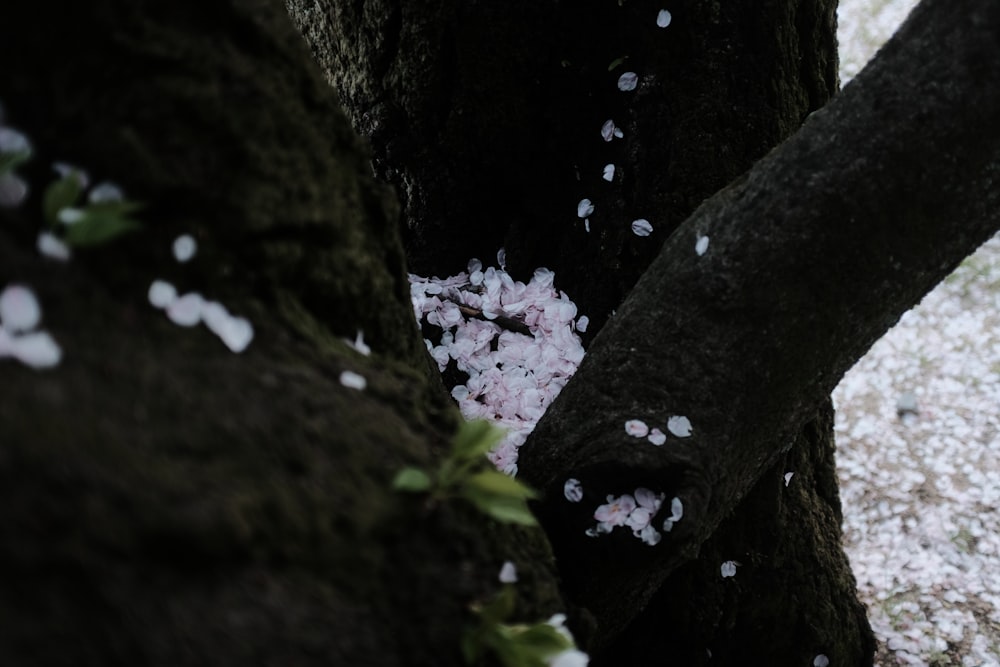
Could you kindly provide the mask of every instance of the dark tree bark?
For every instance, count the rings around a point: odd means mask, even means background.
[[[830,98],[837,86],[834,0],[713,2],[690,0],[669,3],[673,22],[665,29],[656,26],[657,13],[665,3],[643,0],[471,2],[464,0],[365,0],[285,0],[329,79],[336,85],[355,125],[372,143],[377,174],[395,186],[405,211],[404,239],[411,270],[423,276],[461,271],[472,256],[491,262],[502,245],[512,273],[526,279],[540,265],[555,270],[559,284],[591,318],[596,332],[625,296],[672,232],[701,202],[743,172]],[[595,203],[588,234],[577,214],[577,202],[586,197]],[[641,82],[633,92],[621,92],[615,83],[626,70],[638,73]],[[609,118],[623,129],[624,139],[603,142],[600,129]],[[648,218],[655,230],[649,238],[635,237],[629,225],[636,218]],[[617,166],[613,183],[602,179],[602,168],[609,162]]]
[[[666,30],[654,24],[660,3],[642,1],[566,3],[529,1],[503,4],[456,2],[354,2],[291,0],[287,3],[330,80],[339,88],[356,126],[372,140],[377,173],[396,186],[403,204],[408,258],[416,271],[443,275],[463,267],[470,256],[490,257],[503,244],[513,273],[525,275],[541,264],[556,269],[559,284],[593,320],[587,338],[597,332],[677,226],[709,195],[742,173],[828,100],[836,88],[835,2],[671,2],[672,21]],[[782,498],[777,513],[769,484],[785,470],[774,470],[758,492],[734,510],[733,526],[751,524],[773,544],[755,550],[758,562],[823,562],[793,578],[788,568],[774,568],[772,577],[742,578],[740,600],[763,596],[774,601],[769,611],[747,605],[734,612],[733,596],[721,594],[717,563],[702,549],[703,564],[673,576],[639,627],[661,627],[671,618],[674,632],[634,632],[609,645],[658,587],[651,579],[639,596],[624,595],[619,606],[602,611],[590,609],[590,560],[567,557],[562,564],[568,594],[600,617],[591,648],[603,645],[610,665],[628,655],[634,664],[649,664],[665,653],[685,655],[684,664],[704,659],[710,647],[716,657],[757,655],[762,662],[803,661],[798,651],[830,652],[847,665],[870,661],[873,642],[840,541],[837,485]],[[818,478],[833,479],[832,432],[806,428],[801,434],[796,468]],[[589,234],[576,216],[575,203],[586,196],[596,204]],[[606,144],[597,131],[608,117],[622,126],[625,138]],[[636,92],[622,92],[614,84],[626,69],[642,75]],[[629,223],[638,216],[650,219],[655,231],[648,239],[634,236]],[[784,602],[779,590],[806,600],[832,599],[812,610]],[[721,528],[718,543],[738,547],[740,532]],[[601,167],[611,161],[618,167],[612,184],[601,180]],[[814,404],[816,423],[830,421],[830,406]],[[746,630],[761,626],[786,628],[782,636]],[[798,628],[802,618],[819,630],[810,637]],[[805,528],[791,517],[816,516]],[[628,59],[612,72],[608,65],[624,55]],[[614,550],[595,557],[615,562]]]
[[[0,285],[28,283],[41,298],[45,327],[63,348],[62,364],[42,373],[4,359],[0,411],[0,663],[6,665],[457,665],[470,602],[494,592],[500,563],[515,558],[531,588],[519,597],[522,614],[543,618],[561,608],[547,545],[539,532],[496,527],[460,504],[430,510],[390,490],[392,475],[405,464],[431,464],[458,423],[414,326],[393,199],[371,178],[367,156],[279,2],[142,2],[107,0],[93,3],[23,3],[6,8],[0,28],[0,95],[8,123],[31,136],[36,154],[21,172],[33,186],[31,198],[16,210],[0,209]],[[33,248],[41,223],[41,195],[55,159],[71,161],[144,203],[141,231],[58,264],[38,256]],[[257,335],[243,355],[233,355],[203,327],[181,330],[146,302],[147,287],[157,277],[200,292],[251,320]],[[169,245],[182,232],[196,236],[200,252],[189,265],[174,262]],[[367,377],[366,391],[345,388],[337,379],[348,368]],[[366,359],[345,344],[360,328],[374,352]]]
[[[871,664],[870,639],[839,544],[839,511],[825,398],[840,375],[890,323],[996,227],[996,171],[1000,8],[931,1],[871,71],[759,167],[712,200],[667,241],[655,264],[595,343],[584,365],[524,451],[524,472],[547,493],[538,508],[558,557],[560,592],[548,545],[539,532],[498,527],[458,502],[428,506],[388,491],[399,466],[437,461],[456,419],[412,324],[394,205],[368,172],[366,156],[278,4],[264,1],[195,3],[103,0],[94,3],[18,4],[5,10],[1,42],[0,93],[10,122],[33,137],[37,155],[23,172],[35,189],[22,208],[0,211],[0,283],[25,282],[36,290],[65,358],[57,369],[40,373],[5,362],[0,407],[0,658],[4,664],[462,664],[458,648],[470,604],[493,593],[498,565],[510,557],[521,566],[518,617],[531,620],[576,603],[574,630],[606,664],[696,663],[710,647],[717,663],[797,664],[822,651],[836,664]],[[70,159],[146,203],[142,231],[58,265],[35,255],[42,188],[52,159]],[[810,29],[829,39],[830,11],[810,2],[797,13],[768,2],[762,10],[794,17],[773,39],[789,48],[760,85],[782,103],[759,102],[759,120],[785,109],[756,149],[762,154],[833,90],[831,55],[806,55]],[[631,266],[657,254],[651,243],[629,256],[627,223],[637,206],[677,212],[708,195],[686,190],[667,199],[636,150],[657,159],[648,112],[631,117],[625,130],[645,135],[616,160],[634,170],[609,199],[605,230],[589,258]],[[578,546],[595,498],[641,485],[674,491],[685,499],[685,518],[655,549],[607,537]],[[433,164],[439,134],[400,133],[400,161],[375,137],[375,159],[399,187],[408,212],[420,198],[441,207],[452,181],[468,179],[454,205],[470,213],[487,152],[468,150],[439,179],[406,171],[415,154]],[[148,305],[145,291],[155,277],[200,290],[254,321],[257,337],[243,356],[232,355],[204,330],[179,330]],[[748,64],[731,80],[723,57],[758,33],[720,3],[689,3],[674,14],[709,27],[699,41],[686,28],[676,32],[718,57],[705,71],[736,85],[752,74]],[[541,261],[528,247],[548,238],[565,262],[574,243],[547,228],[530,237],[535,207],[574,207],[577,191],[528,189],[500,235],[523,269]],[[584,33],[566,32],[554,44],[573,58],[546,61],[540,78],[585,96],[609,54],[587,60]],[[696,424],[694,437],[661,449],[638,449],[621,434],[624,418],[662,419],[684,413]],[[457,32],[446,14],[392,11],[369,17],[398,27],[389,54],[427,32],[475,42],[489,31]],[[439,209],[408,233],[416,261],[437,252],[464,264],[467,246],[447,246],[454,211]],[[532,59],[503,22],[493,63],[516,84]],[[679,125],[734,133],[729,145],[751,145],[721,104],[718,128],[706,119],[709,102],[695,94],[697,116],[668,116]],[[546,115],[541,124],[558,128],[551,145],[530,154],[551,182],[567,178],[548,150],[571,140],[561,115]],[[374,63],[392,79],[469,65],[446,54],[426,59],[427,71],[395,70],[391,56]],[[386,100],[386,115],[435,129],[433,109]],[[196,235],[202,250],[193,266],[171,260],[169,242],[183,231]],[[570,474],[583,478],[591,507],[574,511],[561,501],[561,483]],[[595,287],[588,306],[613,305],[639,273],[628,267],[605,294]],[[446,122],[480,132],[468,86]],[[342,17],[341,58],[351,59],[348,42],[385,39]],[[375,351],[363,358],[342,341],[360,328]],[[361,121],[354,92],[379,79],[362,71],[348,89],[348,106]],[[648,67],[635,101],[660,106]],[[337,377],[348,368],[368,378],[364,392],[343,387]],[[662,240],[686,213],[652,215]],[[743,562],[735,580],[715,579],[722,557]],[[583,29],[540,2],[532,17]],[[695,232],[712,237],[705,257],[693,255]],[[717,186],[743,169],[726,160]],[[483,26],[503,18],[479,6]],[[780,477],[786,469],[799,476],[786,490]],[[633,34],[618,26],[616,47]]]
[[[772,494],[788,464],[795,439],[849,367],[909,308],[1000,226],[996,181],[1000,164],[995,118],[1000,106],[1000,7],[925,1],[870,67],[828,106],[811,116],[800,132],[699,209],[668,242],[612,322],[600,334],[574,378],[547,413],[524,448],[522,471],[548,494],[539,508],[559,556],[571,590],[604,626],[621,625],[665,579],[668,592],[678,588],[666,577],[704,550],[710,535],[725,541],[741,532],[740,525],[719,526],[749,493],[752,511],[736,514],[743,521],[760,519],[770,512],[786,523]],[[816,619],[799,639],[844,665],[867,659],[851,641],[865,633],[830,630],[851,617],[841,598],[851,581],[819,576],[813,589],[797,567],[808,560],[792,553],[836,563],[838,512],[831,476],[809,465],[817,496],[837,521],[815,522],[773,534],[789,548],[758,552],[759,523],[747,541],[749,592],[790,588],[780,595],[811,598]],[[582,530],[605,492],[617,494],[644,485],[684,499],[685,516],[659,553],[625,543],[590,548]],[[660,448],[638,447],[621,426],[631,417],[662,424],[672,414],[688,416],[695,435]],[[561,498],[562,481],[571,476],[594,488],[591,503],[575,507]],[[699,258],[691,242],[699,232],[711,236],[710,250]],[[762,650],[774,635],[749,641]],[[769,614],[777,593],[761,602]],[[810,445],[823,452],[822,437]],[[727,653],[742,646],[725,643]]]

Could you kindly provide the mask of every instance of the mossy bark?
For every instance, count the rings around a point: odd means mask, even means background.
[[[377,174],[395,186],[404,208],[406,254],[414,273],[443,275],[463,270],[471,256],[491,264],[502,246],[513,275],[526,280],[539,265],[555,270],[558,288],[566,290],[594,323],[588,341],[624,298],[672,232],[705,199],[746,170],[832,96],[837,87],[834,0],[735,1],[684,0],[668,3],[673,19],[666,29],[655,23],[663,2],[640,0],[469,2],[465,0],[286,0],[328,78],[337,86],[355,126],[372,142]],[[647,218],[655,229],[649,238],[635,237],[629,224],[636,218]],[[603,142],[600,128],[610,118],[623,130],[624,138]],[[596,205],[587,230],[577,214],[577,203],[587,197]],[[639,74],[637,90],[620,92],[616,80],[627,70]],[[604,165],[617,165],[613,182],[602,179]]]
[[[355,125],[372,140],[377,172],[396,186],[404,206],[407,255],[416,271],[441,275],[460,270],[471,255],[488,259],[503,245],[511,271],[523,277],[540,264],[556,269],[557,282],[592,320],[587,340],[597,333],[674,230],[705,199],[746,170],[830,99],[837,87],[834,2],[708,2],[696,0],[670,4],[671,24],[665,29],[655,25],[662,3],[640,1],[567,3],[528,1],[500,6],[462,2],[363,2],[288,0],[290,10],[328,76],[342,94]],[[634,610],[600,614],[598,627],[583,622],[576,628],[606,664],[682,664],[714,645],[717,656],[793,659],[787,641],[735,649],[745,629],[766,622],[795,637],[801,609],[779,605],[793,585],[754,589],[769,607],[741,605],[738,615],[730,597],[698,595],[692,604],[676,605],[671,590],[715,590],[719,576],[705,545],[702,561],[669,579],[648,610],[619,642],[612,639],[643,607],[657,585],[653,580],[641,596],[622,591]],[[815,625],[859,665],[870,659],[872,641],[839,540],[839,517],[823,508],[837,500],[835,484],[824,497],[805,493],[783,499],[787,513],[817,516],[805,527],[759,509],[750,496],[733,512],[753,519],[754,532],[797,545],[803,563],[823,560],[825,564],[797,582],[800,598],[818,600],[831,591],[843,601],[837,613],[815,618]],[[601,549],[569,538],[560,566],[569,595],[589,607],[590,558],[577,559],[578,550]],[[834,476],[829,438],[821,446],[804,431],[798,468],[810,475]],[[575,203],[586,196],[596,204],[588,232],[576,216]],[[621,92],[615,82],[624,71],[636,71],[641,80],[635,92]],[[623,129],[624,139],[604,142],[599,128],[610,117]],[[639,216],[651,220],[655,232],[645,239],[633,235],[629,223]],[[717,533],[718,542],[741,541],[726,525]],[[604,469],[593,482],[609,488],[615,473]],[[601,178],[604,163],[616,164],[616,175],[610,183]],[[716,622],[690,631],[708,618],[727,619],[725,630]],[[645,631],[675,621],[677,632]],[[600,552],[611,563],[621,545]],[[564,527],[549,525],[559,545]],[[818,420],[828,418],[828,408],[817,409]],[[641,561],[624,566],[642,572]]]
[[[458,665],[461,633],[473,621],[467,606],[497,590],[496,572],[507,557],[523,565],[519,612],[535,619],[561,609],[550,553],[541,532],[497,527],[460,503],[429,506],[389,490],[393,474],[404,465],[434,465],[458,421],[413,324],[394,198],[370,176],[369,158],[279,2],[101,2],[22,3],[5,9],[0,31],[0,94],[7,124],[27,133],[36,150],[20,172],[33,187],[28,202],[0,213],[0,285],[27,284],[39,295],[47,328],[64,351],[59,367],[39,372],[4,359],[0,413],[0,663],[14,665],[216,665],[276,664]],[[143,203],[142,230],[59,263],[36,254],[43,188],[54,179],[53,160],[65,160],[122,185],[128,197]],[[256,334],[246,352],[234,355],[204,327],[179,328],[149,304],[146,291],[154,279],[169,279],[181,292],[198,291],[252,322]],[[198,239],[199,254],[186,265],[173,261],[170,242],[184,232]],[[338,378],[347,369],[368,379],[364,392],[342,386]],[[366,358],[345,345],[360,329],[374,352]]]

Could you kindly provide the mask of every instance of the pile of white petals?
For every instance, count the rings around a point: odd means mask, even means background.
[[[576,332],[586,329],[586,318],[577,318],[577,307],[566,294],[554,288],[554,272],[544,268],[537,269],[528,284],[514,280],[505,270],[492,267],[484,268],[478,259],[469,261],[468,271],[443,279],[410,275],[411,296],[416,318],[441,329],[443,333],[438,345],[426,340],[429,351],[443,372],[452,360],[459,370],[469,375],[468,382],[452,388],[452,394],[466,419],[488,419],[507,429],[507,434],[488,456],[497,468],[513,476],[517,471],[518,449],[552,401],[575,372],[584,355],[584,349]],[[531,336],[504,327],[496,322],[505,318],[528,327]]]

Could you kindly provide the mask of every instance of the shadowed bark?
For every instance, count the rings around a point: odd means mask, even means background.
[[[460,503],[431,506],[388,491],[393,473],[405,464],[433,465],[456,421],[413,325],[394,204],[372,179],[361,148],[277,2],[101,2],[12,5],[0,25],[0,54],[11,66],[0,74],[6,122],[27,131],[38,149],[23,173],[35,189],[22,208],[0,211],[0,284],[27,283],[36,290],[65,360],[53,371],[34,372],[5,359],[0,402],[0,655],[4,664],[292,664],[457,665],[468,605],[492,593],[503,559],[519,563],[518,615],[530,621],[564,608],[548,546],[539,532],[498,527]],[[605,664],[696,663],[708,647],[719,663],[795,664],[822,650],[834,664],[871,664],[871,642],[838,541],[839,514],[825,395],[844,371],[885,328],[996,226],[995,147],[998,9],[964,1],[928,3],[875,71],[859,77],[831,109],[815,114],[800,134],[708,204],[667,241],[651,270],[598,338],[583,366],[524,450],[524,473],[547,492],[539,506],[574,613],[576,630]],[[144,202],[143,230],[60,265],[36,256],[42,194],[52,159],[71,160]],[[641,485],[682,496],[686,515],[657,548],[618,532],[595,541],[582,537],[597,502]],[[232,355],[206,329],[180,330],[147,304],[146,289],[155,277],[204,293],[254,322],[256,337],[245,354]],[[671,413],[690,416],[695,435],[659,448],[624,438],[622,423],[635,416],[660,425]],[[720,54],[741,44],[728,30],[751,30],[719,3],[690,2],[674,14],[705,18]],[[763,152],[833,88],[810,72],[794,109],[758,147]],[[446,30],[435,12],[392,13],[373,17],[397,28],[396,50],[423,30]],[[498,64],[528,62],[509,21],[495,34]],[[184,231],[200,240],[193,264],[175,264],[169,242]],[[778,43],[801,48],[802,68],[832,72],[823,56],[807,57],[798,32],[776,32]],[[608,52],[588,61],[546,61],[546,72],[601,71]],[[562,501],[562,482],[571,474],[583,480],[588,498],[577,507]],[[796,24],[829,34],[829,11],[801,11]],[[800,75],[792,50],[765,91]],[[375,352],[364,358],[342,342],[360,328]],[[613,249],[599,261],[623,261],[621,229],[601,237]],[[545,187],[516,209],[559,208]],[[721,558],[741,561],[734,580],[715,579]],[[362,393],[340,385],[347,368],[368,378]],[[464,65],[460,58],[427,60],[428,72]],[[649,197],[660,196],[653,173],[637,170]],[[525,213],[503,239],[529,238]],[[375,141],[379,171],[400,169]],[[696,233],[712,239],[704,258],[692,252]],[[592,44],[568,31],[574,59]],[[455,168],[441,179],[478,178],[473,168]],[[359,25],[343,39],[382,39]],[[481,8],[484,33],[500,11]],[[455,203],[471,210],[474,186]],[[450,119],[479,132],[479,119]],[[414,179],[412,191],[442,194]],[[439,246],[416,239],[417,254]]]
[[[529,587],[519,597],[519,612],[532,619],[560,610],[548,547],[539,532],[501,528],[460,504],[431,507],[389,491],[391,476],[405,464],[432,465],[458,421],[414,327],[393,199],[369,174],[368,158],[279,2],[140,2],[107,0],[93,3],[21,4],[5,8],[0,30],[0,94],[8,123],[31,137],[36,155],[19,172],[32,184],[32,196],[18,209],[0,211],[0,285],[27,283],[41,299],[45,326],[63,349],[63,362],[53,370],[35,371],[3,359],[0,422],[0,661],[4,665],[462,665],[458,639],[471,620],[467,605],[493,592],[502,560],[517,559]],[[57,158],[85,167],[94,179],[118,181],[130,198],[143,202],[142,230],[92,250],[77,250],[68,265],[40,257],[33,248],[41,223],[41,195]],[[256,335],[246,352],[235,356],[204,327],[181,329],[147,303],[147,290],[154,279],[170,279],[181,292],[198,291],[252,321]],[[196,237],[200,251],[188,265],[173,261],[170,242],[184,232]],[[362,329],[373,355],[363,358],[342,341]],[[348,369],[368,379],[364,392],[342,386],[337,378]]]
[[[782,471],[774,466],[847,369],[910,307],[998,228],[996,177],[1000,168],[995,119],[1000,109],[1000,8],[972,3],[924,2],[877,59],[828,106],[809,117],[802,130],[697,211],[669,241],[616,316],[595,341],[575,377],[551,407],[522,451],[524,475],[548,493],[539,509],[574,592],[604,628],[623,627],[669,574],[698,555],[699,549],[754,486]],[[628,492],[643,485],[684,500],[684,518],[655,550],[622,536],[609,559],[606,546],[592,546],[583,531],[604,495]],[[694,435],[657,448],[626,436],[623,425],[628,418],[662,426],[671,414],[689,417]],[[578,506],[565,502],[560,491],[567,476],[579,478],[592,495]],[[702,258],[693,251],[698,233],[710,236],[709,250]]]

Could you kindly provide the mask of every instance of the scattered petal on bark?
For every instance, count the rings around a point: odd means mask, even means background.
[[[638,77],[636,73],[630,71],[622,74],[619,78],[617,84],[620,91],[627,92],[632,91],[637,87]]]
[[[631,228],[634,234],[641,237],[645,237],[650,235],[653,229],[648,220],[644,219],[637,219],[632,222]]]
[[[359,390],[364,390],[367,384],[366,379],[362,376],[352,371],[347,370],[342,372],[339,377],[339,380],[342,385],[348,388]]]

